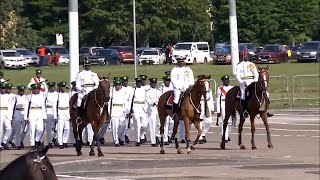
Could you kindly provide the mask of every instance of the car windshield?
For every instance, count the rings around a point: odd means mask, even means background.
[[[178,50],[190,50],[191,48],[191,44],[176,44],[175,48],[173,49]]]
[[[120,47],[122,46],[116,47],[117,46],[113,47],[110,47],[110,49],[115,49],[119,52],[132,52],[133,54],[133,48],[131,47]]]
[[[105,55],[111,54],[111,50],[97,50],[96,53],[97,56],[107,56]]]
[[[302,45],[301,49],[320,49],[319,43],[306,43]]]
[[[247,49],[252,50],[256,50],[256,48],[254,44],[244,44],[244,47],[245,45]]]
[[[69,54],[67,49],[65,48],[51,48],[54,54],[57,52],[59,52],[61,54]]]
[[[239,45],[239,51],[242,51],[246,50],[246,46],[242,45]]]
[[[158,52],[156,51],[143,51],[142,55],[158,55]]]
[[[217,50],[218,53],[231,53],[231,47],[230,46],[226,46],[222,48]]]
[[[16,57],[21,55],[17,52],[3,52],[3,56],[6,57]]]
[[[262,50],[262,52],[277,52],[278,51],[278,47],[276,46],[265,46]]]
[[[33,51],[27,50],[17,50],[19,54],[24,55],[33,55],[35,54],[31,52]]]

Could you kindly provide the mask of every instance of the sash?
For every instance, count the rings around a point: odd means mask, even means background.
[[[35,76],[33,79],[36,84],[40,83],[39,82],[37,78]],[[44,88],[40,88],[40,89],[41,92],[45,92],[45,89]]]
[[[224,90],[222,86],[221,85],[220,89],[223,95],[226,96],[227,92]]]

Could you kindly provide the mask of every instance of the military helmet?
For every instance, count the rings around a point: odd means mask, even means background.
[[[118,85],[122,83],[121,79],[117,79],[113,81],[114,86],[115,85]]]
[[[19,85],[18,87],[17,85],[17,89],[20,91],[24,91],[26,88],[27,87],[23,85]]]
[[[120,77],[114,77],[113,80],[122,80],[122,78]]]
[[[185,62],[185,60],[186,58],[182,56],[179,57],[175,59],[179,62]]]
[[[227,80],[229,80],[229,76],[227,75],[223,75],[221,78],[222,81]]]
[[[134,79],[136,80],[134,81],[139,82],[140,81],[141,83],[142,79],[141,77],[138,77]]]
[[[40,89],[41,88],[41,84],[32,84],[31,87],[33,89]]]
[[[127,76],[123,76],[122,78],[121,76],[122,81],[128,81],[129,79],[129,77]]]

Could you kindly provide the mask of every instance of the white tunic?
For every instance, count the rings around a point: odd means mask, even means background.
[[[126,117],[124,116],[129,113],[128,103],[127,98],[123,89],[118,90],[118,92],[115,88],[111,88],[110,91],[110,95],[112,96],[108,103],[109,103],[109,112],[112,118]],[[112,110],[111,108],[112,106]]]
[[[146,98],[147,108],[147,112],[151,113],[151,111],[157,111],[157,107],[159,99],[162,93],[161,92],[161,91],[155,88],[150,88],[146,93]]]
[[[171,72],[171,81],[173,85],[173,88],[176,89],[181,90],[185,90],[194,84],[194,77],[193,72],[190,68],[186,66],[182,66],[182,67],[177,66],[173,68]]]
[[[14,119],[16,119],[22,121],[23,119],[23,117],[21,119],[21,116],[25,116],[24,115],[25,107],[26,95],[16,95],[15,98],[15,103],[14,108],[15,106],[14,113]]]
[[[145,113],[146,111],[145,101],[146,99],[146,92],[145,88],[142,87],[140,88],[137,87],[135,90],[134,96],[134,100],[133,109],[134,113]]]
[[[13,111],[13,107],[12,104],[14,104],[10,101],[12,101],[11,97],[7,94],[6,93],[2,94],[0,92],[0,114],[1,122],[6,119],[7,120],[12,120]],[[2,132],[1,130],[0,132]]]
[[[24,113],[24,119],[26,120],[30,120],[35,118],[36,119],[47,119],[47,117],[45,105],[45,100],[41,94],[41,93],[39,94],[32,94],[28,95],[25,101],[25,107],[27,107]],[[30,108],[29,113],[29,117],[28,114],[28,109]],[[29,103],[31,100],[30,106],[29,108]]]
[[[252,83],[253,82],[257,82],[258,80],[259,75],[256,67],[254,63],[247,61],[243,61],[239,63],[236,68],[236,77],[238,81],[240,84],[245,82],[248,85]]]
[[[45,93],[48,92],[48,89],[45,81],[47,81],[43,78],[41,76],[39,80],[37,77],[33,77],[33,79],[32,77],[28,85],[28,88],[31,89],[31,85],[34,84],[42,83],[41,84],[41,92]]]
[[[53,114],[55,120],[56,118],[57,120],[57,109],[56,104],[58,97],[58,93],[56,92],[48,92],[47,95],[45,102],[47,115],[48,114]]]
[[[173,86],[171,82],[170,85],[168,87],[164,85],[166,84],[162,83],[162,84],[159,90],[160,90],[162,94],[163,94],[169,91],[173,90]]]
[[[229,90],[233,88],[233,86],[229,86],[231,85],[227,86],[220,86],[217,90],[217,99],[216,97],[217,105],[217,113],[220,113],[221,111],[225,111],[225,102],[226,94]]]
[[[90,70],[84,70],[77,74],[76,81],[76,87],[79,92],[87,94],[88,93],[94,89],[98,88],[99,82],[99,78],[96,73],[95,73]]]
[[[71,98],[70,93],[64,92],[66,93],[61,93],[61,92],[57,94],[57,106],[55,107],[59,108],[57,110],[57,119],[61,119],[68,120],[70,119],[69,106],[69,99]]]

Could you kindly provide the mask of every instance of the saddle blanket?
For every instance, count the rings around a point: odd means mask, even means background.
[[[166,102],[166,106],[172,107],[173,106],[174,94],[175,93],[171,93],[168,98]]]

